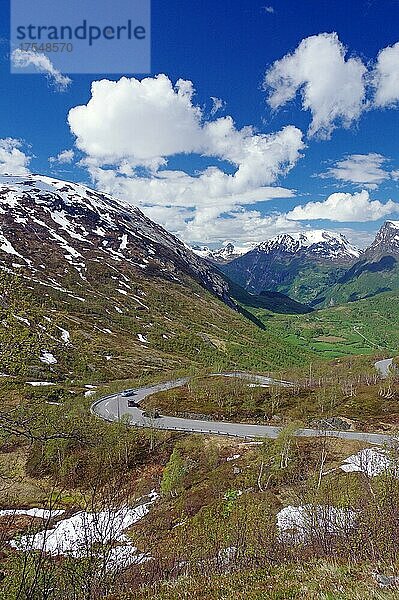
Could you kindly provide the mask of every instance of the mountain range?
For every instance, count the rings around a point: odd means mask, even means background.
[[[371,296],[381,292],[399,289],[398,263],[399,247],[399,222],[387,221],[381,228],[371,246],[362,252],[350,243],[343,234],[322,230],[313,230],[281,234],[261,243],[247,253],[219,266],[224,273],[231,279],[251,293],[258,294],[265,290],[284,293],[296,301],[314,306],[347,302]]]
[[[198,365],[231,364],[269,367],[285,360],[284,344],[267,333],[251,314],[247,313],[234,298],[231,288],[246,301],[253,301],[249,294],[227,280],[225,275],[209,262],[197,256],[182,242],[146,217],[139,209],[84,186],[37,175],[18,177],[2,176],[0,180],[0,311],[1,321],[8,326],[1,329],[0,362],[2,372],[17,373],[21,371],[31,378],[95,376],[108,380],[128,377],[132,372],[153,373]],[[257,301],[257,307],[277,303],[266,295]],[[301,353],[293,349],[292,360],[300,360]]]
[[[318,307],[350,301],[399,288],[399,279],[397,266],[399,222],[389,221],[383,226],[371,247],[361,254],[343,235],[322,230],[280,235],[249,250],[226,243],[220,251],[209,251],[205,257],[199,256],[180,240],[149,219],[138,208],[85,186],[38,175],[0,177],[0,318],[3,325],[0,334],[0,372],[22,373],[31,378],[89,377],[91,373],[104,380],[126,378],[132,371],[151,374],[166,370],[177,371],[195,365],[212,368],[215,364],[250,368],[267,369],[283,364],[302,362],[304,350],[291,346],[270,332],[260,312],[302,314]]]
[[[191,248],[195,254],[212,262],[218,264],[226,264],[237,258],[242,256],[257,246],[255,243],[250,243],[245,246],[238,246],[230,242],[226,242],[222,247],[215,249],[211,249],[206,246],[193,245]]]

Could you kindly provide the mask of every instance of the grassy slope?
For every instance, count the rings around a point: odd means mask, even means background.
[[[345,267],[326,264],[301,258],[293,259],[274,259],[267,268],[263,267],[261,261],[254,267],[245,265],[248,260],[245,255],[239,259],[221,267],[223,272],[240,285],[245,286],[249,270],[252,274],[252,279],[255,283],[253,288],[261,293],[262,289],[285,294],[297,302],[311,304],[316,298],[325,293],[326,289],[334,285],[345,272]],[[262,284],[259,286],[259,279]]]
[[[162,372],[196,370],[219,367],[255,369],[268,369],[286,364],[295,365],[307,360],[308,352],[296,347],[292,348],[239,313],[229,308],[187,277],[184,285],[159,279],[142,279],[132,291],[124,295],[117,291],[113,282],[99,282],[96,290],[85,295],[84,302],[67,294],[49,288],[43,296],[43,288],[27,289],[26,284],[3,277],[0,283],[0,297],[8,299],[0,308],[2,324],[0,328],[0,371],[31,378],[60,379],[72,379],[90,382],[101,382],[155,375]],[[53,365],[44,365],[39,358],[43,349],[52,352],[59,362]],[[69,343],[62,340],[62,328],[70,333]]]
[[[258,600],[291,598],[349,600],[368,598],[392,598],[396,596],[380,595],[371,574],[377,563],[379,571],[390,574],[398,565],[396,530],[390,529],[383,541],[380,535],[380,519],[390,518],[390,502],[382,500],[388,489],[394,498],[398,492],[398,482],[381,476],[367,482],[361,474],[345,474],[335,469],[343,458],[360,449],[361,445],[337,440],[317,441],[298,440],[291,446],[289,463],[286,468],[273,467],[273,457],[279,457],[279,441],[256,447],[191,437],[176,444],[187,467],[174,496],[165,496],[154,509],[148,522],[143,521],[134,529],[134,545],[148,548],[157,561],[153,572],[141,575],[146,585],[132,593],[111,596],[112,600],[189,599],[221,600],[233,598]],[[276,531],[276,514],[284,505],[308,503],[354,508],[359,511],[359,525],[340,540],[326,536],[324,542],[302,545],[280,543]],[[239,549],[238,558],[228,565],[214,559],[221,550],[233,546]],[[150,587],[151,575],[158,572],[169,578],[167,582]],[[325,451],[324,476],[318,486],[321,451]],[[141,580],[134,571],[126,580],[134,589]],[[170,566],[184,560],[182,572]],[[264,465],[263,475],[258,480],[262,461]],[[232,461],[226,460],[233,455],[239,455]]]
[[[366,354],[386,354],[397,353],[399,344],[399,293],[385,293],[374,297],[343,305],[320,310],[304,315],[294,315],[290,316],[278,315],[259,309],[251,309],[254,313],[267,327],[270,332],[286,342],[316,353],[322,358],[328,359],[342,356]]]
[[[362,261],[356,264],[346,272],[339,282],[323,291],[320,299],[324,306],[356,301],[360,299],[372,297],[385,292],[393,292],[399,289],[399,265],[393,256],[385,256],[380,259],[370,263]]]

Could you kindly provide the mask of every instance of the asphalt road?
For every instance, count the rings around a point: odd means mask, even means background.
[[[261,437],[276,438],[279,434],[282,428],[264,425],[256,425],[218,421],[196,420],[167,416],[162,416],[158,418],[151,418],[143,416],[143,410],[136,406],[128,407],[128,398],[122,396],[122,392],[97,400],[91,407],[92,412],[103,419],[110,421],[116,421],[126,414],[129,418],[130,422],[133,426],[207,434],[214,434],[247,438],[256,438]],[[351,440],[356,440],[379,445],[391,444],[395,440],[390,436],[381,434],[350,431],[307,429],[298,429],[295,435],[305,437],[332,437]],[[157,392],[179,387],[188,382],[190,378],[182,378],[152,386],[135,389],[133,398],[138,404],[147,397]],[[268,385],[272,383],[284,386],[289,386],[290,382],[280,381],[275,381],[270,378],[243,373],[221,373],[220,375],[227,377],[237,376],[259,385]],[[375,366],[383,378],[387,376],[389,368],[392,363],[392,359],[375,362]]]
[[[375,363],[375,367],[379,372],[382,378],[387,378],[389,374],[389,372],[393,362],[393,358],[389,358],[389,359],[380,360]]]

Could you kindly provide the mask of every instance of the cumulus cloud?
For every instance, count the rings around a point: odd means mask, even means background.
[[[275,12],[275,10],[273,6],[269,5],[270,6],[263,6],[263,8],[264,12],[270,14],[274,14]]]
[[[218,112],[225,107],[225,102],[221,99],[217,97],[211,96],[211,99],[213,104],[211,110],[211,116],[213,116]]]
[[[210,223],[224,214],[244,206],[273,198],[290,197],[294,192],[273,185],[294,166],[300,157],[303,144],[301,131],[293,126],[284,127],[281,131],[269,134],[257,133],[249,126],[238,129],[231,116],[206,119],[202,109],[193,102],[194,89],[191,81],[179,80],[175,85],[164,75],[141,80],[124,78],[116,82],[105,80],[93,82],[91,98],[87,104],[70,109],[68,119],[71,130],[76,137],[77,147],[86,154],[81,163],[87,168],[96,186],[144,208],[148,214],[162,216],[162,225],[174,221],[166,215],[168,211],[177,219],[185,221],[185,232],[178,231],[185,240],[191,231],[202,229],[205,236]],[[194,174],[167,168],[168,158],[181,154],[195,154],[230,163],[230,167],[212,165]]]
[[[274,181],[276,175],[284,172],[295,164],[303,147],[301,131],[290,125],[277,134],[255,134],[251,126],[238,130],[230,116],[204,121],[202,109],[193,103],[194,88],[191,81],[179,80],[174,86],[167,76],[161,75],[153,78],[146,78],[140,81],[134,78],[123,78],[118,81],[103,80],[92,83],[92,97],[87,104],[70,109],[68,120],[72,132],[76,137],[77,146],[100,165],[127,162],[133,167],[143,166],[155,171],[166,164],[169,156],[194,153],[229,161],[238,167],[239,175],[236,179],[243,179],[243,172],[250,178],[257,177],[266,185]],[[265,172],[260,176],[256,172],[260,166]],[[250,176],[248,170],[254,171]]]
[[[396,179],[396,171],[389,171],[383,167],[388,162],[387,158],[377,153],[370,153],[368,154],[353,154],[337,162],[324,173],[320,174],[320,177],[327,178],[333,178],[337,180],[351,183],[371,189],[375,189],[384,181],[392,177]]]
[[[35,51],[23,51],[20,49],[15,49],[11,55],[12,67],[21,69],[33,66],[38,71],[46,75],[48,79],[52,82],[58,91],[65,91],[71,83],[71,79],[63,74],[58,70],[55,67],[46,55]]]
[[[379,52],[373,75],[373,83],[376,89],[375,94],[374,103],[376,107],[391,107],[397,104],[399,100],[399,42],[392,46],[389,46]]]
[[[10,138],[0,139],[0,174],[19,175],[25,175],[29,173],[29,169],[28,167],[31,157],[26,155],[21,149],[22,145],[21,140]]]
[[[287,219],[302,221],[304,220],[309,221],[321,219],[339,222],[365,222],[377,220],[391,214],[399,212],[399,204],[390,200],[384,204],[377,200],[371,200],[368,190],[364,190],[353,194],[340,192],[330,195],[326,200],[319,202],[310,202],[304,205],[295,207],[292,211],[287,214]]]
[[[70,149],[69,149],[61,151],[57,156],[55,156],[49,157],[49,162],[52,164],[68,164],[72,163],[73,160],[75,155],[74,150]]]
[[[348,128],[360,115],[365,105],[365,80],[366,68],[359,58],[346,58],[347,51],[344,45],[340,42],[336,33],[322,33],[303,39],[293,54],[288,54],[273,64],[265,75],[264,86],[268,93],[268,104],[274,109],[281,107],[289,101],[294,99],[297,93],[301,92],[303,109],[312,111],[312,120],[309,130],[309,135],[327,139],[338,124]]]

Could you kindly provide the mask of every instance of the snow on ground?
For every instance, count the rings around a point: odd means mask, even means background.
[[[280,539],[288,541],[305,542],[310,538],[322,534],[330,534],[343,532],[354,525],[355,517],[354,511],[347,509],[343,509],[330,506],[314,505],[307,505],[293,506],[291,505],[281,509],[277,515],[277,526],[279,530]]]
[[[346,473],[353,472],[362,472],[371,477],[376,476],[388,470],[392,469],[394,463],[385,449],[377,448],[366,448],[353,455],[346,458],[340,468]]]
[[[240,458],[241,455],[239,454],[234,454],[233,456],[229,457],[226,458],[226,461],[229,462],[237,459]]]
[[[35,387],[50,386],[56,385],[54,383],[45,381],[28,381],[25,383]]]
[[[84,396],[86,397],[90,397],[94,395],[96,392],[96,390],[89,390],[85,392],[84,391]]]
[[[57,517],[64,514],[65,510],[52,510],[37,508],[31,509],[14,509],[0,510],[0,517],[7,516],[16,516],[20,515],[29,516],[46,520]]]
[[[57,364],[58,361],[57,360],[52,353],[47,351],[43,351],[40,357],[41,362],[42,362],[49,365],[56,364]]]
[[[9,241],[4,235],[0,234],[0,250],[6,253],[14,255],[25,260],[23,256],[17,252]]]
[[[22,322],[28,326],[32,325],[31,324],[28,319],[25,318],[14,314],[13,317],[21,322]]]
[[[127,234],[123,234],[122,237],[121,244],[120,242],[119,250],[125,250],[127,248],[128,238]]]
[[[113,510],[108,510],[95,513],[81,511],[68,518],[59,520],[51,529],[47,529],[23,536],[9,542],[13,548],[20,551],[41,550],[53,556],[68,555],[76,558],[80,558],[93,555],[93,547],[98,548],[98,558],[104,562],[109,570],[149,560],[149,556],[141,553],[132,545],[130,538],[123,532],[149,513],[151,505],[159,498],[154,489],[148,496],[148,500],[133,508],[126,506]],[[19,511],[2,511],[3,513],[14,514]],[[31,509],[36,511],[40,514],[41,509]],[[110,549],[109,544],[116,544]],[[27,510],[20,513],[27,514]],[[53,517],[57,511],[53,511]]]
[[[58,328],[61,332],[61,338],[64,343],[67,344],[70,342],[70,334],[68,330],[61,328],[63,327],[58,327]]]
[[[142,334],[138,334],[138,336],[137,336],[140,342],[144,343],[148,343],[148,342],[147,338],[143,335]]]

